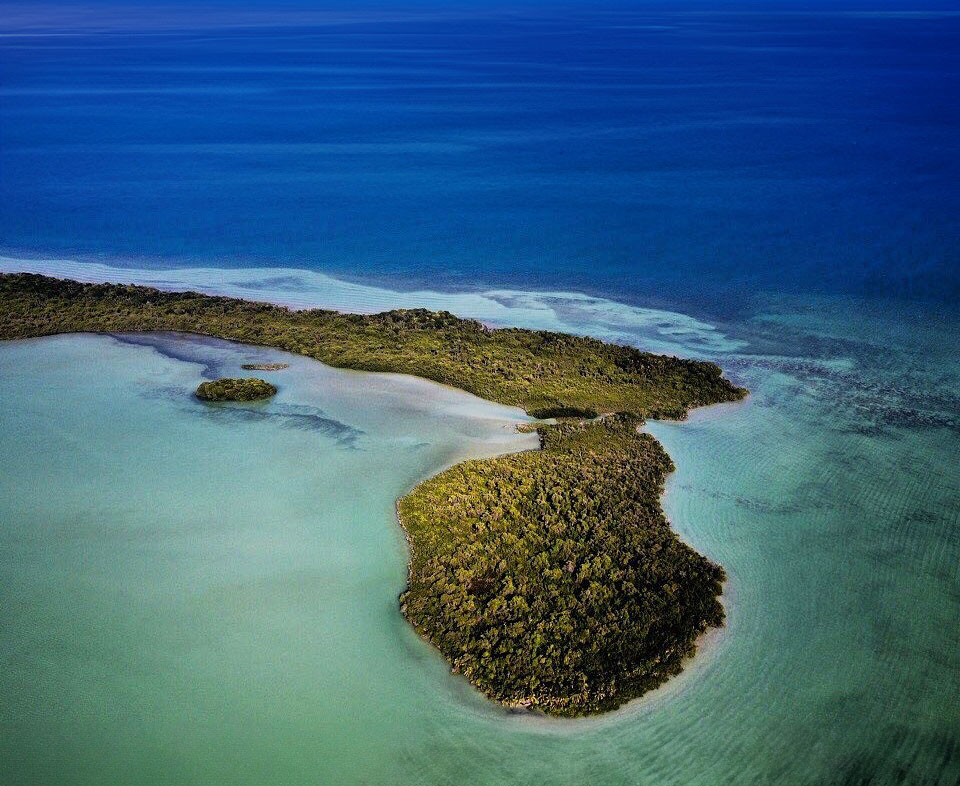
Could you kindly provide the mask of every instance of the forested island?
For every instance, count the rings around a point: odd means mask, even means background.
[[[462,463],[419,485],[397,505],[411,548],[409,583],[400,604],[410,622],[474,685],[496,701],[559,715],[579,715],[612,709],[658,685],[680,669],[702,631],[723,624],[722,569],[677,539],[658,503],[672,462],[654,438],[637,430],[645,418],[683,418],[691,407],[741,399],[747,392],[727,381],[715,364],[664,356],[560,333],[509,328],[495,329],[447,313],[416,309],[361,316],[319,309],[303,310],[190,292],[174,293],[138,286],[80,283],[30,274],[0,274],[0,340],[74,332],[182,331],[272,347],[305,355],[335,367],[411,374],[457,387],[492,401],[521,407],[536,418],[563,418],[556,424],[538,424],[541,451]]]
[[[215,402],[237,401],[239,402],[261,400],[271,397],[276,394],[278,388],[264,380],[257,378],[220,378],[216,380],[200,383],[194,394],[201,400]]]
[[[242,369],[247,370],[276,371],[284,369],[289,367],[289,364],[285,363],[248,363],[240,365]]]
[[[533,707],[554,715],[578,715],[611,709],[653,688],[680,671],[683,659],[693,653],[695,638],[708,627],[723,625],[724,612],[719,600],[725,571],[680,541],[670,528],[658,503],[666,476],[674,465],[654,437],[636,432],[641,419],[622,413],[597,422],[579,421],[539,426],[542,450],[462,463],[424,482],[397,505],[413,551],[408,589],[401,599],[405,614],[415,627],[441,650],[454,667],[487,695],[509,706]]]

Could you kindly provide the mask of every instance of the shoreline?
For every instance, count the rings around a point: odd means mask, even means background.
[[[440,467],[430,476],[419,481],[410,492],[395,501],[396,520],[404,532],[408,554],[407,587],[400,599],[400,610],[418,634],[445,655],[452,672],[466,674],[474,688],[502,707],[534,707],[550,715],[570,717],[610,714],[648,694],[655,694],[689,668],[702,648],[712,640],[701,631],[693,640],[673,624],[694,625],[694,617],[684,617],[683,604],[689,602],[704,616],[697,625],[709,629],[723,626],[723,600],[701,598],[699,593],[708,591],[709,582],[719,582],[709,595],[723,598],[723,571],[680,538],[663,511],[662,500],[666,492],[666,480],[674,465],[658,441],[637,428],[638,418],[679,417],[706,404],[743,397],[746,393],[725,380],[715,365],[694,361],[687,361],[563,334],[539,333],[513,329],[491,330],[444,312],[394,312],[354,318],[327,311],[293,312],[272,306],[188,293],[167,293],[139,287],[109,285],[97,286],[28,275],[0,277],[10,321],[3,332],[5,339],[65,333],[146,333],[153,332],[189,334],[288,351],[338,369],[398,374],[440,384],[522,413],[541,410],[586,411],[616,411],[626,406],[626,413],[605,418],[581,417],[551,425],[541,421],[534,433],[541,445],[472,460],[460,456],[446,468]],[[629,646],[619,645],[616,651],[633,660],[598,671],[596,692],[552,692],[548,682],[538,689],[539,680],[531,676],[530,687],[517,690],[516,685],[525,685],[526,676],[505,674],[502,685],[478,678],[479,670],[497,670],[504,665],[489,654],[478,661],[460,655],[438,639],[435,626],[448,630],[462,629],[450,619],[443,623],[430,612],[425,618],[423,603],[436,604],[441,598],[428,599],[423,593],[443,592],[444,582],[424,584],[422,571],[450,571],[468,555],[486,553],[481,541],[469,538],[449,563],[432,552],[440,541],[424,534],[432,527],[451,527],[450,532],[459,532],[460,509],[445,510],[449,501],[444,490],[437,501],[424,503],[440,484],[454,482],[454,495],[471,494],[476,482],[468,474],[475,471],[499,473],[505,470],[525,484],[528,471],[533,473],[529,483],[545,482],[552,506],[557,506],[556,489],[561,488],[570,510],[563,514],[583,527],[593,513],[592,506],[576,512],[585,500],[609,497],[607,504],[616,505],[626,489],[630,502],[613,530],[599,519],[595,534],[588,528],[581,544],[572,530],[565,543],[580,544],[572,553],[580,556],[566,557],[566,573],[555,566],[546,573],[560,577],[571,574],[579,562],[583,567],[575,583],[601,587],[602,574],[594,574],[607,547],[592,551],[610,537],[623,539],[623,545],[610,544],[614,554],[634,541],[639,544],[656,531],[661,533],[649,544],[665,541],[646,558],[629,557],[630,567],[619,581],[645,581],[641,574],[658,575],[657,581],[676,582],[668,592],[680,605],[642,624],[637,630],[646,631],[650,625],[664,625],[659,635],[675,643],[660,654],[642,639]],[[597,609],[572,614],[575,625],[595,620],[598,629],[587,627],[591,637],[608,635],[600,619],[630,620],[632,614],[647,614],[648,605],[629,602],[635,584],[625,585],[626,595],[612,588],[604,590],[611,606],[607,612]],[[394,353],[409,345],[417,347],[434,334],[451,358],[441,372],[420,369],[415,351],[410,360],[392,360],[378,349],[384,340],[399,342]],[[578,398],[552,399],[536,377],[546,367],[552,387],[564,391],[574,384]],[[530,586],[535,596],[540,582],[524,585],[527,568],[522,559],[517,573],[505,573],[510,587]],[[583,384],[583,364],[609,364],[600,381]],[[515,530],[526,539],[524,519],[506,518],[490,532]],[[500,508],[503,503],[481,497],[471,505],[481,504],[478,522]],[[312,351],[303,346],[302,325],[315,325],[317,348]],[[657,487],[651,522],[646,521],[642,499],[654,489],[646,486],[654,482]],[[520,489],[508,490],[507,504],[531,505]],[[361,344],[351,343],[350,333],[369,323],[375,332],[359,334]],[[473,593],[473,579],[457,578],[458,593]],[[541,508],[538,501],[526,516],[556,515],[551,507]],[[366,341],[374,341],[375,363],[363,360]],[[503,352],[502,359],[482,360],[478,374],[474,358],[489,356],[490,352]],[[677,661],[676,648],[695,647],[694,655]],[[557,624],[549,617],[538,617],[537,630]],[[350,353],[341,359],[329,350],[345,344]],[[520,464],[502,461],[530,455],[540,458]],[[564,638],[548,646],[570,646],[581,638]],[[614,641],[631,641],[629,628],[615,635]],[[412,524],[400,507],[404,505],[417,514]],[[523,589],[518,596],[509,588],[506,596],[523,602]],[[235,314],[242,318],[243,330],[232,327]],[[524,423],[525,415],[510,421],[514,430]],[[629,465],[640,469],[637,476],[633,471],[619,478]],[[503,608],[503,601],[496,598],[490,609]],[[589,657],[605,659],[602,647]],[[538,632],[531,645],[537,648],[543,637]],[[669,567],[684,564],[683,560],[694,560],[687,568]],[[487,613],[485,600],[478,609],[481,616]],[[45,321],[47,312],[57,315],[52,322]],[[570,596],[575,606],[582,602],[576,594]],[[326,350],[322,341],[339,342]],[[427,354],[424,361],[444,363],[443,356],[436,362]],[[622,688],[616,681],[621,673],[625,677]],[[610,556],[603,556],[607,569],[611,566]],[[531,646],[529,639],[521,637],[522,646]],[[535,537],[544,538],[548,530],[541,526],[542,533]],[[441,614],[455,613],[453,608],[442,610]],[[575,673],[563,679],[582,679]],[[673,569],[682,571],[671,580]],[[543,603],[530,596],[529,603]],[[628,559],[628,550],[618,559]],[[567,653],[578,652],[576,644]],[[44,319],[36,323],[37,313]],[[522,548],[545,548],[531,545]]]
[[[24,272],[91,283],[116,283],[154,287],[166,292],[192,291],[285,306],[296,310],[322,308],[348,313],[370,314],[393,309],[427,308],[449,310],[462,316],[495,326],[547,330],[590,336],[613,343],[643,344],[651,352],[708,358],[722,352],[734,352],[746,346],[746,342],[728,337],[715,325],[683,312],[631,304],[574,290],[530,290],[492,287],[445,291],[423,289],[399,290],[343,279],[301,267],[267,266],[228,268],[201,266],[159,268],[115,266],[99,261],[82,262],[63,258],[20,258],[0,253],[0,273]]]
[[[726,613],[724,626],[707,628],[696,640],[694,654],[684,660],[681,672],[669,678],[661,685],[615,709],[599,713],[572,717],[557,717],[519,707],[507,707],[481,692],[461,674],[451,670],[447,661],[428,638],[404,617],[415,636],[443,661],[450,676],[454,678],[475,696],[482,697],[484,706],[499,717],[507,718],[511,721],[554,730],[574,727],[580,729],[607,721],[615,722],[631,715],[641,715],[654,709],[661,703],[685,692],[692,686],[687,684],[703,672],[731,634],[730,613],[735,604],[736,591],[733,579],[728,576],[720,601]],[[413,544],[399,508],[400,500],[428,480],[463,462],[479,458],[463,451],[422,477],[393,501],[394,524],[400,531],[406,550],[405,576],[409,587],[412,568]],[[295,356],[339,372],[351,375],[372,375],[383,378],[414,381],[473,398],[480,398],[458,388],[410,374],[369,371],[328,366],[321,361],[291,353]],[[158,331],[179,341],[192,336],[241,346],[275,350],[271,345],[256,345],[202,334],[177,331]],[[1,343],[39,342],[63,336],[80,335],[115,337],[108,333],[92,331],[79,331],[7,340]],[[541,447],[538,441],[528,447],[504,451],[498,449],[482,458],[495,458],[540,451]],[[517,420],[503,419],[502,429],[516,428],[535,421],[518,408],[508,408],[517,410]],[[729,402],[704,406],[690,412],[704,411],[741,405],[745,402]],[[667,519],[670,529],[692,548],[700,548],[697,544],[687,541],[675,527],[672,519]],[[660,500],[665,499],[670,492],[669,477]],[[500,407],[504,406],[481,398],[482,402]],[[669,421],[675,425],[681,425],[688,421]],[[150,335],[149,331],[131,335]],[[608,413],[597,418],[608,417]]]
[[[574,732],[597,728],[609,723],[616,723],[631,717],[641,717],[656,710],[666,703],[692,690],[714,663],[733,633],[734,626],[731,621],[739,608],[737,604],[738,593],[736,580],[725,566],[727,575],[719,601],[723,607],[725,616],[723,625],[707,627],[694,642],[695,652],[683,660],[681,672],[667,679],[660,685],[614,709],[598,713],[573,717],[557,717],[541,712],[509,707],[488,699],[498,716],[523,725],[528,730],[541,730],[546,732],[567,731]],[[735,402],[724,402],[698,408],[690,412],[709,411],[715,417],[717,408],[738,407],[746,404],[746,400]],[[699,550],[703,547],[688,540],[675,526],[674,518],[667,517],[668,526],[677,537],[693,549]],[[670,479],[675,475],[675,471],[669,475],[660,500],[666,517],[666,510],[662,503],[670,493]],[[668,421],[675,425],[682,425],[689,422],[689,418],[683,421]],[[648,433],[645,424],[639,428],[641,433]]]
[[[724,585],[724,592],[721,598],[728,620],[723,626],[707,628],[696,641],[696,653],[683,661],[683,670],[658,686],[610,711],[572,717],[559,717],[540,712],[510,708],[489,700],[487,704],[491,706],[491,712],[530,731],[554,734],[559,733],[578,733],[600,729],[608,725],[615,725],[630,718],[641,718],[656,711],[698,687],[702,680],[716,663],[724,648],[733,636],[733,630],[729,622],[731,610],[738,608],[736,602],[737,594],[735,583],[729,579]]]

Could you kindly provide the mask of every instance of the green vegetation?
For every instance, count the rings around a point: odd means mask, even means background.
[[[594,410],[590,409],[567,406],[553,406],[529,411],[528,414],[533,417],[539,419],[566,418],[581,418],[592,419],[597,417],[599,413]]]
[[[277,388],[264,380],[256,378],[221,378],[216,380],[201,383],[196,390],[195,395],[201,400],[214,402],[235,401],[252,401],[268,398],[276,394]]]
[[[683,659],[693,653],[695,639],[709,626],[721,625],[725,614],[717,598],[725,575],[722,569],[683,544],[671,530],[658,504],[665,477],[673,468],[668,456],[651,436],[637,433],[638,419],[621,414],[595,423],[576,422],[540,427],[543,451],[465,462],[421,484],[397,505],[413,551],[409,584],[401,605],[410,622],[442,651],[457,670],[489,696],[508,705],[533,707],[555,715],[575,715],[612,709],[654,687],[680,670]]]
[[[68,332],[182,331],[274,347],[312,357],[339,368],[406,373],[458,387],[486,399],[538,412],[569,408],[597,413],[631,411],[646,417],[682,417],[689,408],[739,398],[744,393],[723,378],[715,364],[650,354],[636,349],[553,332],[512,329],[489,330],[477,321],[460,319],[447,312],[432,312],[420,309],[368,315],[343,314],[325,310],[292,311],[278,306],[194,293],[169,293],[146,287],[84,284],[29,274],[0,274],[0,338],[17,338]]]
[[[72,332],[184,331],[293,351],[338,367],[411,374],[464,389],[486,399],[522,407],[536,417],[576,418],[539,427],[542,451],[463,463],[421,484],[397,505],[413,551],[408,589],[401,598],[405,615],[474,685],[496,700],[563,716],[609,710],[657,685],[679,670],[705,628],[722,624],[721,589],[724,571],[676,539],[658,505],[670,461],[655,439],[636,430],[645,417],[683,418],[691,407],[741,399],[747,392],[732,385],[713,364],[652,354],[591,339],[544,331],[490,328],[445,312],[414,310],[357,316],[324,310],[293,311],[277,306],[193,293],[168,293],[145,287],[83,284],[28,274],[0,275],[0,340]]]

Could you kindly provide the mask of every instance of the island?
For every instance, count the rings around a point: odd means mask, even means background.
[[[0,340],[74,332],[180,331],[287,350],[342,368],[410,374],[453,386],[501,404],[518,406],[537,419],[541,450],[461,463],[419,484],[396,505],[411,548],[408,584],[399,601],[406,619],[475,687],[504,706],[526,708],[557,716],[575,716],[611,710],[659,685],[682,668],[702,633],[723,623],[723,569],[677,538],[659,506],[664,482],[673,465],[655,438],[638,430],[646,418],[683,419],[691,408],[742,399],[747,391],[732,384],[715,364],[654,354],[585,337],[513,328],[494,329],[449,313],[416,309],[361,316],[320,309],[302,310],[192,292],[166,292],[143,286],[80,283],[32,274],[0,274]]]
[[[203,382],[198,387],[195,392],[196,397],[204,401],[219,402],[234,401],[238,402],[262,400],[271,397],[276,394],[278,388],[264,380],[257,378],[220,378],[216,380]]]
[[[240,366],[244,370],[278,371],[289,367],[289,364],[285,363],[247,363]]]

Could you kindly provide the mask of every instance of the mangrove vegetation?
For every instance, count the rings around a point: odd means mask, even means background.
[[[637,430],[645,418],[683,418],[692,407],[741,399],[747,392],[727,381],[715,364],[647,353],[637,349],[554,332],[507,328],[495,329],[450,314],[419,309],[360,315],[323,310],[293,310],[270,304],[136,286],[79,283],[30,274],[0,274],[0,340],[73,332],[181,331],[283,349],[341,368],[411,374],[447,384],[556,422],[537,424],[542,450],[463,463],[420,484],[397,505],[411,548],[409,581],[400,603],[406,617],[474,686],[502,704],[567,716],[610,710],[656,686],[681,669],[701,632],[724,621],[719,597],[725,572],[676,538],[658,502],[672,462],[654,438]],[[264,380],[220,380],[206,385],[267,384]]]
[[[247,370],[276,371],[284,369],[289,367],[289,364],[285,363],[249,363],[240,365],[242,369]]]
[[[410,622],[444,654],[453,666],[488,696],[510,706],[531,707],[555,715],[575,715],[612,709],[656,686],[680,670],[683,659],[693,653],[695,639],[710,626],[721,625],[725,615],[718,599],[725,572],[679,540],[670,528],[658,503],[665,477],[674,467],[655,438],[637,432],[639,418],[620,414],[595,423],[579,421],[540,426],[542,451],[464,462],[420,484],[397,504],[413,552],[408,586],[401,605]]]
[[[457,387],[489,400],[521,407],[535,416],[567,411],[598,413],[628,411],[647,417],[682,418],[689,408],[741,398],[744,392],[730,383],[712,363],[663,356],[587,338],[553,332],[508,328],[492,330],[475,321],[421,309],[393,311],[370,315],[347,314],[326,310],[291,310],[281,306],[192,293],[174,293],[141,286],[79,283],[31,274],[1,274],[0,279],[0,339],[74,332],[182,331],[282,349],[315,358],[331,366],[361,370],[405,373]]]
[[[201,400],[213,402],[238,401],[254,401],[268,398],[276,394],[278,388],[264,380],[257,378],[220,378],[216,380],[200,383],[194,394]]]

